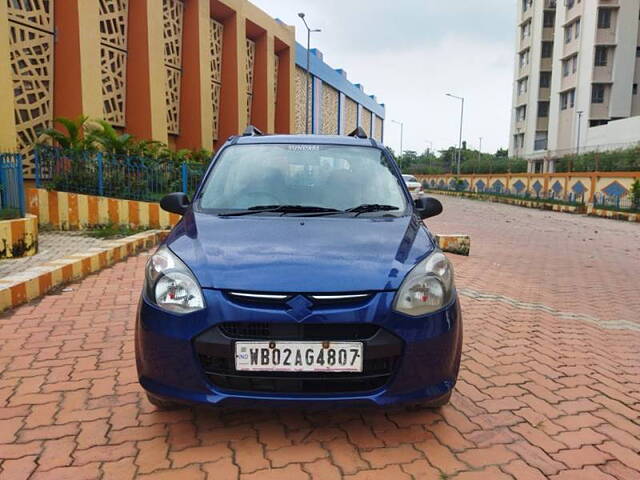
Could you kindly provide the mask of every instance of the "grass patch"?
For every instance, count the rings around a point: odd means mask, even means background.
[[[111,224],[93,225],[85,231],[86,235],[94,238],[105,239],[121,238],[137,234],[150,229],[150,228],[141,226],[133,228],[128,225],[120,225],[109,223]]]
[[[20,212],[19,209],[11,208],[0,208],[0,220],[10,220],[14,219],[21,218]]]

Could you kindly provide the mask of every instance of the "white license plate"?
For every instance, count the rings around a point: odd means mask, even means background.
[[[235,366],[237,371],[303,372],[362,372],[363,366],[363,342],[295,342],[281,341],[269,342],[247,341],[235,343]]]

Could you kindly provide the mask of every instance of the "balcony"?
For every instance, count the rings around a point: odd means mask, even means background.
[[[537,119],[536,126],[536,130],[540,131],[544,130],[544,131],[548,130],[549,122],[549,118],[547,117],[538,117]]]
[[[607,66],[595,66],[593,70],[593,77],[592,81],[595,83],[613,83],[613,60],[614,59],[610,58]]]
[[[542,40],[545,41],[554,41],[554,27],[544,27],[542,31]]]
[[[551,89],[549,88],[544,88],[540,87],[539,90],[538,96],[538,100],[543,101],[549,101],[550,99],[550,93]]]
[[[528,36],[521,36],[520,41],[520,50],[524,50],[530,47],[531,47],[531,39],[532,39],[531,35],[526,35]]]
[[[614,27],[613,22],[611,28],[605,28],[607,29],[599,28],[597,29],[596,38],[596,45],[615,45],[617,41],[616,29]]]

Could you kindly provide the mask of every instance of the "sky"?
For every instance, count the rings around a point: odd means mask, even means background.
[[[458,144],[461,102],[444,95],[448,92],[465,98],[464,137],[470,148],[477,148],[482,136],[482,151],[494,152],[500,147],[508,147],[515,37],[516,0],[250,0],[272,16],[296,27],[296,40],[306,46],[306,29],[296,14],[303,11],[311,28],[320,28],[323,32],[312,34],[312,48],[319,48],[329,66],[346,70],[349,80],[363,85],[366,93],[376,95],[379,102],[386,104],[385,143],[396,151],[400,150],[400,126],[390,120],[404,122],[404,150],[423,151],[427,148],[441,149]]]

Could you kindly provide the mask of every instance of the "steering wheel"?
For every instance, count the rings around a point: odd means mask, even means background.
[[[258,201],[248,201],[249,206],[260,205],[280,205],[281,203],[280,199],[272,193],[263,191],[256,191],[254,192],[249,192],[244,195],[245,199],[249,200],[254,198]],[[269,200],[263,200],[267,198]]]

